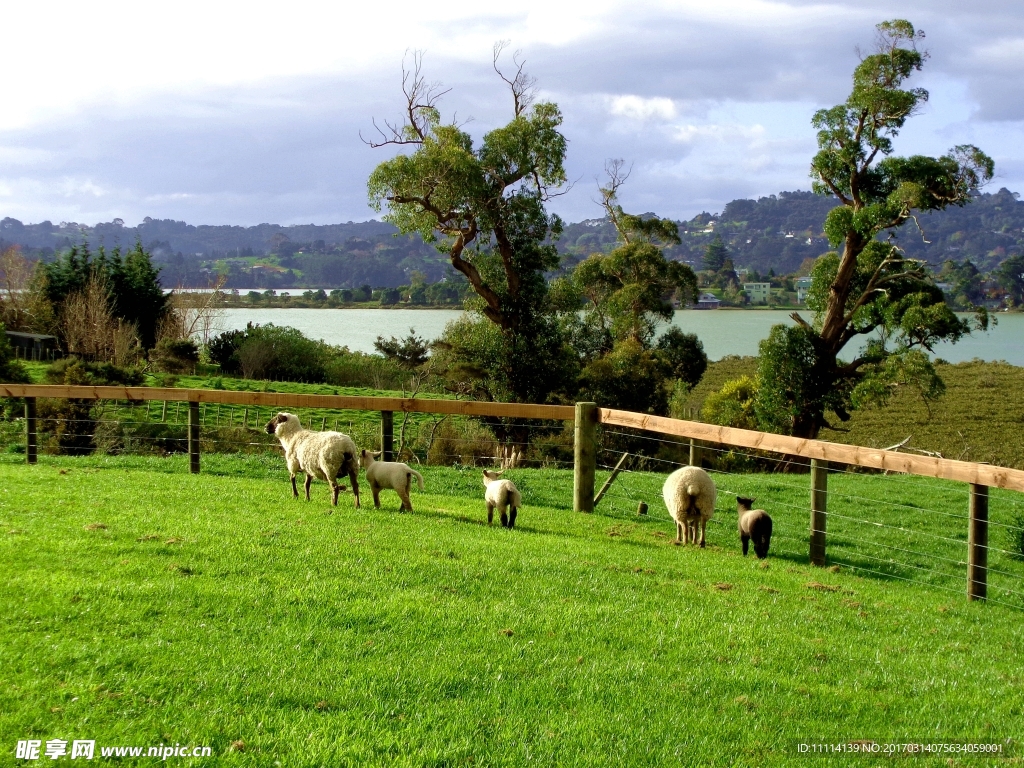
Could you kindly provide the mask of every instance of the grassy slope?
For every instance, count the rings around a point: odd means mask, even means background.
[[[385,493],[385,509],[353,511],[349,494],[332,515],[321,483],[312,503],[290,500],[282,467],[270,457],[204,457],[204,475],[189,476],[183,458],[46,458],[34,469],[0,458],[0,669],[0,733],[8,746],[19,738],[96,738],[100,744],[204,744],[214,747],[213,765],[570,765],[781,764],[795,761],[797,740],[1017,739],[1023,710],[1020,612],[997,605],[967,604],[960,595],[903,582],[813,569],[785,550],[798,548],[806,488],[766,487],[778,478],[731,478],[720,487],[774,494],[780,541],[767,567],[739,555],[725,491],[707,551],[672,547],[655,476],[627,475],[601,514],[580,517],[567,510],[572,481],[566,472],[520,470],[515,476],[528,501],[515,532],[485,526],[476,472],[425,467],[428,493],[414,494],[415,515],[398,515],[395,495]],[[653,502],[650,519],[616,516],[617,504],[639,495]],[[850,492],[868,496],[891,478],[853,477]],[[923,501],[945,509],[947,492],[941,485]]]
[[[893,445],[911,435],[910,445],[916,448],[940,452],[948,458],[987,462],[1009,467],[1024,468],[1024,368],[998,362],[976,361],[956,364],[941,363],[937,367],[947,386],[947,393],[929,409],[914,392],[903,390],[897,393],[888,407],[855,412],[850,422],[843,425],[847,432],[823,431],[821,437],[831,441],[877,447]],[[756,372],[756,359],[731,357],[711,364],[704,378],[692,394],[690,405],[698,408],[708,394],[719,389],[726,381]]]

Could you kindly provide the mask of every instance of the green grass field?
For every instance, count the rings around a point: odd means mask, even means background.
[[[912,447],[941,453],[946,458],[993,463],[1005,467],[1024,468],[1024,368],[1001,362],[975,361],[956,364],[939,363],[935,366],[948,387],[945,395],[929,407],[914,391],[900,389],[886,408],[872,408],[854,412],[850,421],[841,425],[845,431],[822,430],[820,438],[828,441],[876,447],[893,446],[909,436]],[[744,375],[755,376],[756,358],[730,357],[710,364],[707,372],[689,398],[688,406],[699,408],[709,393],[719,390],[728,381]]]
[[[324,484],[315,484],[313,502],[293,501],[281,460],[269,455],[203,455],[203,475],[188,475],[186,457],[44,457],[32,468],[11,454],[0,458],[0,729],[0,765],[12,764],[17,739],[95,739],[100,745],[210,745],[210,759],[169,758],[168,764],[285,766],[752,765],[804,764],[796,744],[856,740],[1001,742],[1007,754],[1018,755],[1024,711],[1023,614],[1010,591],[1024,566],[1008,554],[992,562],[1009,574],[990,604],[968,604],[956,562],[966,536],[964,487],[911,478],[841,474],[830,479],[830,558],[845,565],[834,571],[806,565],[807,476],[720,475],[718,510],[706,550],[673,547],[657,474],[626,473],[593,516],[571,512],[571,473],[553,470],[513,470],[526,502],[515,532],[486,525],[478,470],[424,467],[428,492],[413,494],[416,513],[399,515],[396,495],[384,491],[384,509],[354,509],[348,493],[332,511]],[[734,496],[753,492],[775,516],[777,536],[767,563],[741,556],[735,530]],[[991,519],[1006,524],[1020,508],[1020,495],[994,494]],[[914,757],[919,765],[1003,764],[995,759]],[[833,764],[876,765],[886,758],[844,757]],[[893,546],[933,555],[873,556]],[[633,515],[637,498],[651,503],[647,517]],[[155,758],[122,759],[119,764],[153,765]],[[948,574],[917,571],[915,562]]]

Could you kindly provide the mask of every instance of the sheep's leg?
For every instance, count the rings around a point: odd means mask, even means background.
[[[350,461],[348,473],[355,500],[355,508],[360,508],[360,501],[358,479],[358,465],[354,469]]]
[[[747,557],[750,538],[747,534],[741,534],[742,549],[743,555]]]
[[[509,522],[508,526],[510,529],[514,528],[515,522],[517,515],[518,510],[515,506],[511,506],[509,514]]]
[[[500,522],[503,527],[508,527],[508,518],[505,507],[501,507],[499,510],[500,516]]]
[[[494,506],[490,503],[487,503],[488,525],[492,525],[493,523]]]
[[[699,544],[700,548],[705,548],[705,536],[706,520],[703,518],[701,518],[700,523],[700,540]]]
[[[676,523],[677,531],[677,538],[673,543],[678,546],[684,544],[685,544],[685,539],[684,526],[677,521]]]
[[[305,497],[307,501],[310,501],[310,489],[312,480],[312,476],[306,475],[304,486],[305,490]]]
[[[411,501],[412,473],[406,475],[406,485],[404,490],[404,494],[400,493],[403,503],[404,509],[411,513],[413,512]]]
[[[381,488],[375,483],[371,481],[371,490],[374,502],[375,509],[380,509],[379,495]]]
[[[336,507],[338,504],[338,500],[339,494],[342,488],[335,480],[331,481],[332,493],[333,493],[332,502],[332,506]]]
[[[296,481],[296,477],[293,472],[291,475],[291,484],[293,492],[293,497],[297,499],[299,495],[297,489]]]
[[[399,511],[406,511],[411,512],[413,511],[408,487],[397,491],[402,503]]]

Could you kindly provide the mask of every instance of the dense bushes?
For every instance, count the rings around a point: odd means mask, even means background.
[[[150,355],[150,361],[155,371],[174,374],[194,373],[199,360],[199,347],[193,339],[174,339],[170,337],[165,337],[160,340]]]
[[[323,342],[307,338],[297,329],[285,326],[276,326],[270,323],[263,325],[249,323],[244,330],[227,331],[214,338],[210,343],[208,349],[211,362],[218,364],[223,372],[253,379],[323,383],[327,381],[327,368],[333,355],[333,349]]]
[[[15,358],[14,351],[9,342],[4,324],[0,323],[0,382],[9,383],[27,383],[29,379],[25,366]]]
[[[90,454],[96,447],[97,428],[100,422],[103,408],[100,401],[77,399],[40,399],[38,409],[40,444],[47,452],[74,455]],[[54,384],[101,386],[105,385],[140,386],[144,380],[142,373],[135,369],[120,368],[109,363],[84,362],[75,358],[66,358],[57,361],[46,370],[45,378],[47,383]]]

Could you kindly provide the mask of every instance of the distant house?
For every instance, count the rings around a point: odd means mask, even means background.
[[[755,304],[766,304],[770,295],[770,290],[771,286],[770,282],[753,282],[742,284],[743,289],[747,296],[750,303]]]
[[[721,302],[713,293],[705,292],[701,293],[695,306],[696,309],[718,309],[721,303]]]
[[[52,360],[60,356],[56,336],[10,331],[6,331],[6,335],[17,357],[32,360]]]
[[[811,286],[812,278],[810,277],[799,277],[794,282],[794,286],[796,290],[798,303],[804,303]]]

